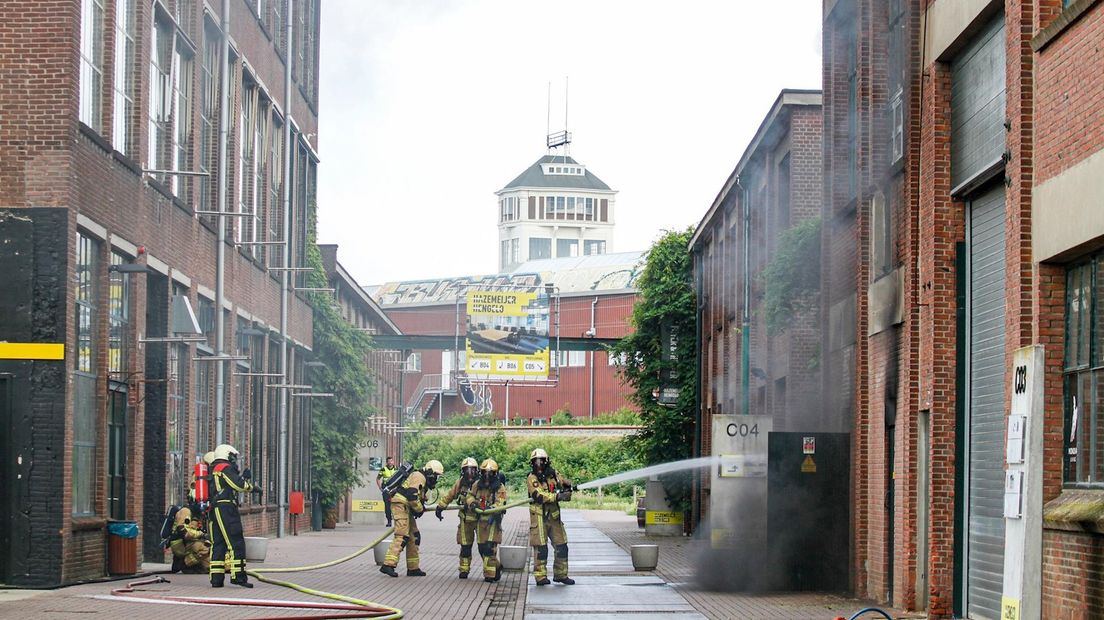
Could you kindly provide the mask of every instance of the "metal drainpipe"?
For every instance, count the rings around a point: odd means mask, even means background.
[[[223,0],[221,21],[222,33],[222,73],[220,81],[220,106],[217,191],[218,199],[216,273],[216,355],[220,357],[224,356],[225,344],[225,323],[223,309],[225,301],[225,264],[226,220],[225,213],[227,205],[227,158],[230,106],[229,90],[230,86],[230,48],[229,39],[230,17],[229,0]],[[216,367],[216,445],[225,443],[225,404],[226,360],[215,361]],[[241,438],[234,438],[240,445]]]
[[[736,184],[741,190],[741,200],[743,204],[744,286],[744,298],[742,324],[741,376],[742,384],[742,413],[746,415],[750,414],[749,404],[750,387],[749,383],[750,377],[750,276],[750,215],[749,192],[741,183],[741,178],[737,176]]]
[[[589,418],[593,421],[594,415],[595,381],[594,351],[592,349],[589,353],[590,379],[589,386]],[[591,311],[589,335],[592,338],[596,337],[596,327],[595,323],[596,311],[596,307],[599,301],[599,297],[595,297],[592,302]]]
[[[402,362],[399,366],[398,403],[396,406],[398,411],[398,448],[397,463],[403,463],[403,453],[405,432],[403,432],[406,414],[405,383],[405,373],[404,371],[405,363],[409,356],[410,352],[404,349],[401,353]]]
[[[695,380],[695,407],[694,444],[692,448],[692,456],[699,457],[703,455],[702,438],[703,411],[702,402],[702,363],[703,359],[702,346],[703,339],[701,315],[703,308],[701,301],[703,285],[703,275],[700,263],[700,253],[695,247],[693,251],[695,288],[695,308],[695,331],[697,342],[695,342],[697,370]],[[695,506],[697,521],[692,525],[696,526],[701,517],[701,478],[700,473],[695,480],[694,489],[697,500]]]
[[[290,211],[291,155],[292,151],[291,136],[292,117],[291,110],[291,70],[293,46],[292,32],[294,0],[287,0],[286,11],[286,43],[284,98],[285,113],[284,132],[284,176],[282,185],[284,242],[281,287],[280,331],[281,336],[280,357],[280,371],[286,384],[292,383],[288,378],[287,358],[289,286],[290,282],[291,224]],[[287,510],[288,478],[287,450],[288,444],[288,406],[289,388],[280,388],[279,393],[279,424],[280,432],[278,454],[279,487],[278,492],[278,520],[277,537],[283,537],[285,533],[285,523]]]

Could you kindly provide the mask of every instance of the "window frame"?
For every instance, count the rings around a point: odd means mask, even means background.
[[[81,0],[81,22],[80,26],[78,115],[81,122],[100,133],[103,131],[104,43],[105,13],[104,0]]]
[[[1063,486],[1071,488],[1104,488],[1104,467],[1097,465],[1101,460],[1100,452],[1104,449],[1104,441],[1096,441],[1102,429],[1100,417],[1104,417],[1104,406],[1100,395],[1104,389],[1104,325],[1101,320],[1104,309],[1104,252],[1098,252],[1067,266],[1064,302],[1064,350],[1062,375],[1063,395]],[[1079,384],[1086,386],[1090,397],[1076,402],[1072,388]],[[1089,472],[1085,472],[1085,463],[1094,464]],[[1076,313],[1072,310],[1075,303],[1081,306]],[[1087,438],[1088,446],[1080,445]]]

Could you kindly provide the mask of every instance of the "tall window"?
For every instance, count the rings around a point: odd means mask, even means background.
[[[134,55],[135,51],[135,27],[134,0],[115,0],[115,45],[113,99],[113,118],[112,141],[115,149],[125,154],[132,155],[135,151],[129,130],[131,119],[133,115],[135,79]]]
[[[188,390],[190,359],[190,347],[184,343],[169,344],[168,387],[167,434],[169,457],[168,479],[169,499],[171,504],[183,505],[186,495],[186,465],[184,455],[187,438],[187,420],[186,397]],[[173,295],[187,295],[187,289],[173,282]]]
[[[204,29],[204,45],[203,43],[200,103],[199,170],[208,174],[198,178],[199,193],[197,202],[199,209],[213,211],[218,210],[213,175],[218,169],[218,120],[220,96],[221,38],[218,32],[208,24]]]
[[[266,496],[268,502],[274,503],[276,498],[277,466],[277,447],[280,443],[278,419],[279,413],[278,406],[280,395],[277,388],[269,390],[267,406],[265,414],[266,434],[265,432],[264,450],[266,466],[264,479],[266,487]],[[268,344],[269,348],[268,365],[267,373],[280,373],[280,348],[278,340],[270,339]],[[254,445],[252,449],[256,450],[258,446]]]
[[[76,277],[75,304],[77,335],[77,351],[73,381],[74,403],[72,464],[72,489],[73,497],[72,514],[77,515],[95,515],[97,493],[96,460],[98,429],[97,419],[96,360],[97,344],[96,340],[99,264],[99,242],[78,232],[76,236]]]
[[[81,24],[79,114],[80,121],[99,132],[103,132],[102,88],[103,84],[104,10],[103,0],[81,0]]]
[[[891,164],[898,162],[903,156],[903,117],[904,113],[903,96],[904,86],[906,82],[906,68],[908,64],[908,52],[906,46],[906,0],[891,0],[888,15],[889,22],[888,27],[888,92],[890,99],[887,115],[890,139],[889,152]]]
[[[150,88],[149,107],[149,167],[162,170],[191,170],[192,128],[192,89],[194,52],[182,37],[178,37],[175,26],[164,18],[156,18],[151,33]],[[179,175],[155,175],[160,182],[169,186],[172,192],[186,202],[191,200],[191,180]]]
[[[172,170],[189,171],[193,169],[191,165],[192,127],[193,53],[179,38],[175,45],[173,68],[173,95],[175,106],[173,113],[174,121]],[[174,175],[172,179],[172,191],[186,203],[191,202],[191,177]]]
[[[108,370],[112,378],[124,382],[129,369],[130,283],[127,275],[116,272],[110,272],[109,278],[108,314],[109,320]],[[120,265],[130,262],[128,258],[117,253],[111,253],[111,265]]]
[[[255,84],[250,81],[244,81],[242,87],[243,96],[242,100],[240,154],[239,212],[249,215],[240,219],[237,235],[238,242],[256,242],[263,231],[261,222],[263,199],[265,166],[267,162],[266,141],[268,126],[268,104]],[[249,246],[250,253],[257,258],[261,257],[260,246],[254,245]]]
[[[173,27],[162,20],[156,20],[151,31],[151,46],[150,75],[148,167],[158,169],[167,169],[171,167],[171,152],[169,146],[171,130],[171,111],[173,106],[172,87],[173,47]],[[168,179],[164,174],[156,177],[163,183]]]
[[[248,442],[248,455],[250,466],[254,472],[263,472],[263,463],[264,399],[267,395],[270,399],[274,390],[266,390],[264,377],[253,377],[249,413],[250,426]],[[251,336],[251,368],[253,372],[262,373],[264,368],[265,343],[267,339],[263,336]],[[251,495],[247,501],[251,503],[256,502],[256,496]]]
[[[269,207],[267,211],[267,227],[265,233],[266,241],[278,241],[283,239],[283,219],[284,207],[282,199],[283,183],[283,123],[273,109],[272,114],[270,148],[268,165],[271,170],[269,189]],[[282,265],[283,257],[283,247],[272,245],[266,255],[270,266]]]
[[[1065,479],[1068,484],[1104,486],[1104,253],[1100,253],[1086,261],[1070,268],[1067,273],[1066,304],[1066,321],[1064,389],[1066,424],[1065,438],[1067,446]]]

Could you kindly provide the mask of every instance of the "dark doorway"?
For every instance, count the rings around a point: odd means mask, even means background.
[[[164,550],[160,546],[160,531],[166,508],[167,442],[166,429],[167,367],[167,346],[162,343],[146,343],[145,348],[145,371],[137,401],[142,403],[144,420],[144,446],[141,475],[144,481],[143,500],[143,556],[148,561],[161,562],[164,557]],[[147,337],[167,337],[169,293],[167,277],[152,272],[147,278],[147,290],[145,302],[146,332]]]
[[[850,464],[850,436],[844,433],[771,432],[768,439],[768,560],[762,568],[768,572],[771,588],[777,590],[812,590],[845,592],[849,590]]]
[[[111,381],[108,394],[108,459],[107,466],[108,512],[109,519],[127,520],[127,490],[126,480],[127,470],[128,392],[126,383]]]
[[[16,584],[25,582],[30,573],[30,530],[28,496],[28,477],[30,470],[30,456],[27,445],[29,429],[24,427],[25,420],[20,420],[21,415],[26,416],[26,410],[17,411],[17,390],[25,384],[26,380],[3,372],[0,376],[0,583]]]

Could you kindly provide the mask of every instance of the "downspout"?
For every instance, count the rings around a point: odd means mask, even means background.
[[[749,383],[750,377],[750,283],[750,215],[749,192],[741,183],[741,179],[737,175],[736,184],[741,190],[741,200],[743,208],[743,245],[744,297],[742,323],[741,370],[742,391],[741,398],[742,414],[750,415],[749,403],[750,387]]]
[[[284,238],[281,285],[280,332],[281,337],[280,356],[280,372],[284,379],[284,384],[290,384],[287,366],[288,314],[290,274],[291,234],[290,199],[292,138],[291,127],[292,123],[291,82],[292,46],[293,0],[287,0],[286,11],[286,43],[284,98],[285,113],[284,132],[284,168],[282,188],[283,214],[283,234]],[[278,518],[277,537],[284,537],[287,507],[288,485],[288,467],[287,458],[288,436],[288,388],[281,388],[279,392],[279,426],[280,432],[278,452]],[[300,205],[305,209],[308,205]]]
[[[694,442],[692,449],[692,457],[699,457],[703,455],[702,436],[703,413],[702,384],[702,368],[703,356],[702,345],[703,339],[701,315],[703,310],[702,300],[703,278],[700,254],[697,248],[693,249],[695,289],[695,332],[696,336],[695,349],[697,368],[695,379],[695,409]],[[693,526],[697,526],[700,522],[702,512],[701,499],[701,477],[700,473],[695,479],[693,487],[695,498],[693,507],[695,510]]]
[[[596,373],[594,364],[595,356],[593,349],[589,353],[590,379],[589,384],[589,419],[594,420],[595,381]],[[596,338],[596,327],[595,323],[596,315],[596,307],[599,301],[599,297],[595,297],[592,302],[591,308],[590,325],[588,333],[589,337]]]
[[[221,20],[222,34],[222,67],[220,83],[220,105],[217,192],[217,238],[216,271],[216,355],[221,359],[225,354],[225,324],[223,308],[225,301],[225,255],[226,235],[227,181],[227,156],[230,112],[230,46],[229,42],[230,12],[229,0],[222,0]],[[226,360],[219,359],[216,363],[216,393],[215,397],[216,409],[216,446],[225,443],[225,404]],[[240,438],[234,438],[240,443]]]
[[[411,351],[403,349],[401,353],[402,362],[399,366],[398,399],[398,404],[395,406],[398,411],[398,448],[397,463],[403,463],[403,447],[405,435],[404,428],[405,418],[407,413],[405,402],[405,364]]]

